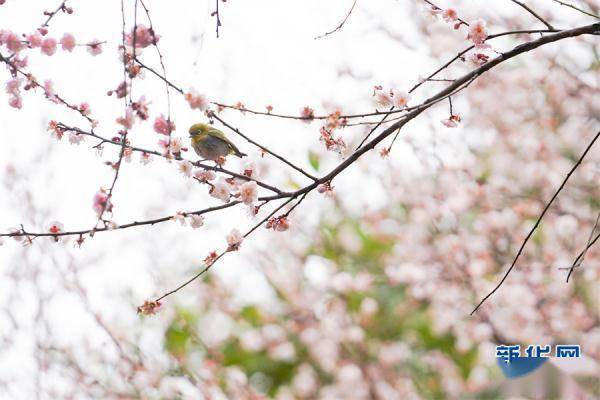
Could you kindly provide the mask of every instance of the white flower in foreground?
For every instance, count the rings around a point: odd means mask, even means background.
[[[209,193],[213,197],[221,200],[227,204],[230,200],[231,195],[229,190],[230,186],[225,180],[221,178],[211,189]]]
[[[410,99],[410,94],[406,92],[400,91],[394,94],[393,103],[394,107],[401,109],[407,107],[408,102]]]
[[[258,200],[258,187],[256,181],[248,181],[240,186],[239,190],[240,196],[240,200],[246,204],[251,205]]]
[[[179,172],[181,172],[184,176],[189,177],[191,177],[193,168],[193,164],[191,162],[187,161],[181,161],[178,166]]]
[[[194,229],[196,229],[202,227],[204,224],[204,216],[202,215],[195,215],[195,214],[190,216],[190,226]]]
[[[182,226],[185,226],[186,224],[185,217],[185,213],[181,211],[177,211],[175,215],[171,218],[175,221],[180,222]]]
[[[228,251],[237,251],[242,243],[244,238],[240,231],[236,229],[234,229],[226,236],[226,240],[228,245]]]

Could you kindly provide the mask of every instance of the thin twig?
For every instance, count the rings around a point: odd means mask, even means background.
[[[600,16],[597,15],[587,11],[581,9],[571,4],[558,0],[551,0],[559,4],[573,9],[584,14],[595,18],[600,19]]]
[[[516,0],[510,0],[514,3],[525,9],[527,11],[537,19],[543,23],[548,29],[553,30],[554,28],[553,26],[528,6],[520,1]]]
[[[594,224],[589,237],[585,248],[575,260],[570,268],[566,279],[567,284],[575,268],[578,268],[582,266],[586,254],[588,250],[598,238],[600,236],[600,232],[594,240],[594,234],[600,222],[600,213],[599,213]]]
[[[349,18],[353,11],[356,5],[358,0],[354,0],[354,1],[350,9],[345,17],[337,27],[336,27],[331,31],[325,33],[314,38],[315,40],[326,37],[327,36],[332,34],[341,29]]]
[[[536,230],[545,214],[564,187],[571,176],[579,166],[589,151],[600,135],[600,130],[588,145],[583,153],[572,168],[568,173],[560,186],[546,205],[532,228],[521,245],[511,265],[495,288],[488,293],[473,310],[470,314],[473,315],[482,304],[497,291],[507,278],[515,266],[517,261],[522,253],[528,241],[535,231]]]

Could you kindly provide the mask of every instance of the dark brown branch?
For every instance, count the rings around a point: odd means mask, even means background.
[[[515,266],[528,241],[538,227],[547,211],[558,196],[571,176],[579,166],[589,151],[600,135],[600,130],[588,145],[583,153],[572,168],[568,173],[563,181],[543,210],[536,222],[522,243],[511,265],[500,281],[479,303],[470,314],[473,315],[482,304],[497,291],[507,278]],[[600,24],[596,25],[600,26]]]
[[[253,178],[226,169],[220,166],[213,166],[199,162],[188,160],[180,156],[177,156],[173,158],[178,161],[189,161],[195,166],[206,170],[210,170],[223,173],[235,178],[256,182],[260,186],[279,194],[284,192],[273,186]],[[76,127],[71,127],[59,122],[57,126],[66,132],[70,131],[87,136],[93,137],[101,141],[96,147],[105,143],[119,146],[123,145],[121,141],[116,141],[101,136],[93,132],[88,132]],[[166,155],[157,151],[142,148],[129,145],[126,145],[126,148],[136,152],[144,153],[153,155],[167,159],[169,159]]]

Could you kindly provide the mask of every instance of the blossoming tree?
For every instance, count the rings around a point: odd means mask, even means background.
[[[86,396],[109,398],[457,398],[466,393],[477,398],[496,398],[506,394],[495,365],[494,345],[505,343],[535,344],[580,343],[590,368],[565,374],[561,395],[574,399],[599,390],[591,380],[600,359],[597,294],[600,205],[597,140],[600,130],[597,96],[598,6],[585,0],[581,6],[548,0],[535,9],[517,0],[493,5],[410,3],[372,6],[355,1],[342,13],[340,24],[311,40],[310,47],[339,40],[352,28],[374,30],[394,48],[410,49],[417,70],[433,64],[432,70],[399,79],[396,65],[389,76],[362,78],[360,67],[346,66],[334,80],[351,79],[350,102],[332,92],[323,104],[295,104],[289,114],[275,101],[265,106],[245,106],[254,99],[227,101],[171,71],[180,67],[176,47],[183,46],[153,11],[162,6],[148,0],[123,0],[110,5],[114,12],[105,32],[63,30],[63,21],[91,22],[84,6],[62,0],[53,10],[40,10],[41,25],[0,29],[0,61],[4,67],[6,130],[20,125],[29,105],[51,104],[45,123],[49,148],[73,145],[72,153],[108,168],[86,197],[91,203],[67,223],[50,203],[40,209],[32,170],[16,167],[12,157],[5,164],[4,188],[14,213],[0,239],[9,260],[4,273],[18,284],[6,290],[4,342],[12,344],[18,331],[28,331],[36,347],[32,355],[35,380],[9,375],[0,382],[14,398]],[[186,127],[197,121],[209,121],[250,153],[246,160],[199,161],[189,150]],[[65,57],[79,57],[83,63],[106,57],[106,78],[82,88],[72,82],[80,71]],[[245,6],[217,1],[210,5],[206,23],[217,28],[210,46],[228,42],[225,15]],[[81,315],[72,329],[52,310],[64,310],[64,296],[73,296]],[[380,12],[418,16],[399,34]],[[0,3],[0,12],[11,12],[25,22],[23,7],[10,0]],[[115,271],[86,276],[87,270],[112,259]],[[61,185],[59,193],[91,187],[84,173],[85,183]],[[52,69],[70,71],[62,86],[54,82]],[[78,341],[66,340],[82,327],[94,333]],[[33,328],[14,315],[20,309],[33,316]],[[110,284],[118,277],[127,286],[110,295]],[[256,269],[243,268],[227,278],[226,269],[251,263]],[[14,379],[26,381],[31,388],[8,387]],[[281,133],[296,129],[307,133],[290,139]],[[198,65],[219,62],[213,54]],[[158,265],[149,271],[124,267]],[[142,213],[139,203],[154,199]],[[179,17],[184,10],[168,10]]]

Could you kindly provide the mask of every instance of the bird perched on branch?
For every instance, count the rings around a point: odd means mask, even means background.
[[[197,154],[207,160],[211,160],[216,162],[222,157],[226,157],[229,153],[241,158],[245,156],[225,135],[223,132],[210,125],[202,123],[197,123],[190,127],[189,132],[191,140],[191,144]]]

